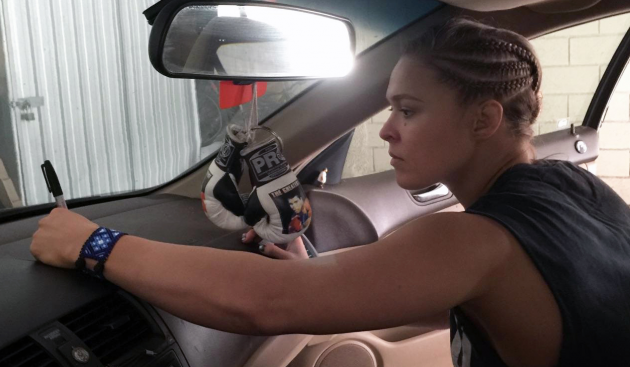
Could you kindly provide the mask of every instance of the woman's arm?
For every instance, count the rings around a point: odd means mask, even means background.
[[[378,329],[407,324],[449,309],[483,293],[494,271],[499,267],[509,250],[504,231],[491,221],[481,217],[457,213],[444,213],[430,216],[411,222],[378,243],[352,251],[308,260],[276,261],[252,254],[219,250],[210,248],[174,245],[128,236],[122,238],[112,252],[105,266],[105,275],[107,279],[155,305],[184,319],[216,329],[247,334],[275,334],[292,333],[325,334]],[[96,225],[77,214],[64,210],[56,210],[43,220],[33,239],[32,252],[41,261],[57,266],[72,267],[82,244]]]
[[[270,259],[250,253],[220,250],[211,248],[175,245],[153,241],[131,236],[124,236],[115,247],[106,263],[104,275],[107,279],[134,294],[171,313],[195,323],[226,331],[247,334],[268,334],[261,322],[265,313],[280,311],[273,308],[273,302],[282,296],[282,283],[276,281],[289,271],[298,271],[300,264],[292,264],[291,269]]]

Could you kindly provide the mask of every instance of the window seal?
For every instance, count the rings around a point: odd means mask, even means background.
[[[614,54],[595,92],[588,109],[583,122],[583,126],[587,126],[597,130],[602,126],[604,114],[607,108],[610,99],[630,59],[630,28],[626,33],[620,44]]]

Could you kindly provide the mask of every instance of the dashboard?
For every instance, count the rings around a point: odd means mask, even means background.
[[[41,216],[0,225],[0,333],[0,366],[60,366],[153,366],[158,367],[213,366],[242,366],[267,338],[232,334],[195,325],[154,307],[134,297],[108,282],[87,277],[72,270],[57,269],[36,262],[29,250],[32,235]],[[240,233],[231,233],[214,226],[203,214],[199,200],[172,195],[156,195],[99,204],[73,210],[102,225],[154,240],[187,245],[204,246],[234,250],[251,251],[240,240]]]

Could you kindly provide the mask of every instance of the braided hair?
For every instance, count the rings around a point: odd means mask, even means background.
[[[449,84],[457,90],[462,103],[469,103],[480,98],[494,98],[502,104],[507,122],[514,135],[530,137],[534,134],[530,126],[535,122],[541,107],[541,96],[540,89],[542,78],[541,66],[532,46],[526,38],[506,29],[495,28],[466,18],[455,18],[429,29],[418,38],[409,42],[403,51],[403,55],[417,58],[438,73],[440,81]]]

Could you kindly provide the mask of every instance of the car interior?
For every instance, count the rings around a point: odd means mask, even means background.
[[[40,221],[53,207],[52,203],[31,208],[16,209],[0,217],[0,366],[163,366],[228,367],[427,366],[451,366],[449,331],[443,326],[413,324],[395,328],[338,335],[298,335],[254,336],[233,334],[196,325],[161,310],[107,282],[82,276],[75,271],[56,269],[36,262],[29,250],[32,236]],[[630,2],[623,0],[445,0],[436,9],[362,52],[356,59],[352,72],[346,77],[320,80],[260,123],[282,137],[285,156],[306,190],[315,214],[306,235],[321,257],[371,244],[414,218],[445,210],[453,210],[458,200],[440,183],[418,191],[407,191],[397,186],[393,170],[345,180],[341,174],[355,127],[388,106],[385,96],[390,74],[401,54],[401,45],[430,26],[457,15],[491,20],[498,26],[510,29],[531,39],[558,30],[595,20],[630,12]],[[226,250],[257,252],[254,248],[241,242],[242,231],[231,232],[220,228],[210,222],[201,209],[199,189],[214,153],[170,182],[148,190],[68,202],[70,209],[101,225],[153,240],[180,245],[205,246]],[[598,158],[599,130],[611,95],[630,57],[630,31],[623,39],[607,68],[588,108],[584,121],[566,129],[537,136],[534,141],[538,157],[568,160],[587,167]],[[92,358],[80,363],[76,355],[76,346],[85,349]],[[325,168],[329,169],[326,186],[316,185],[318,174]]]

